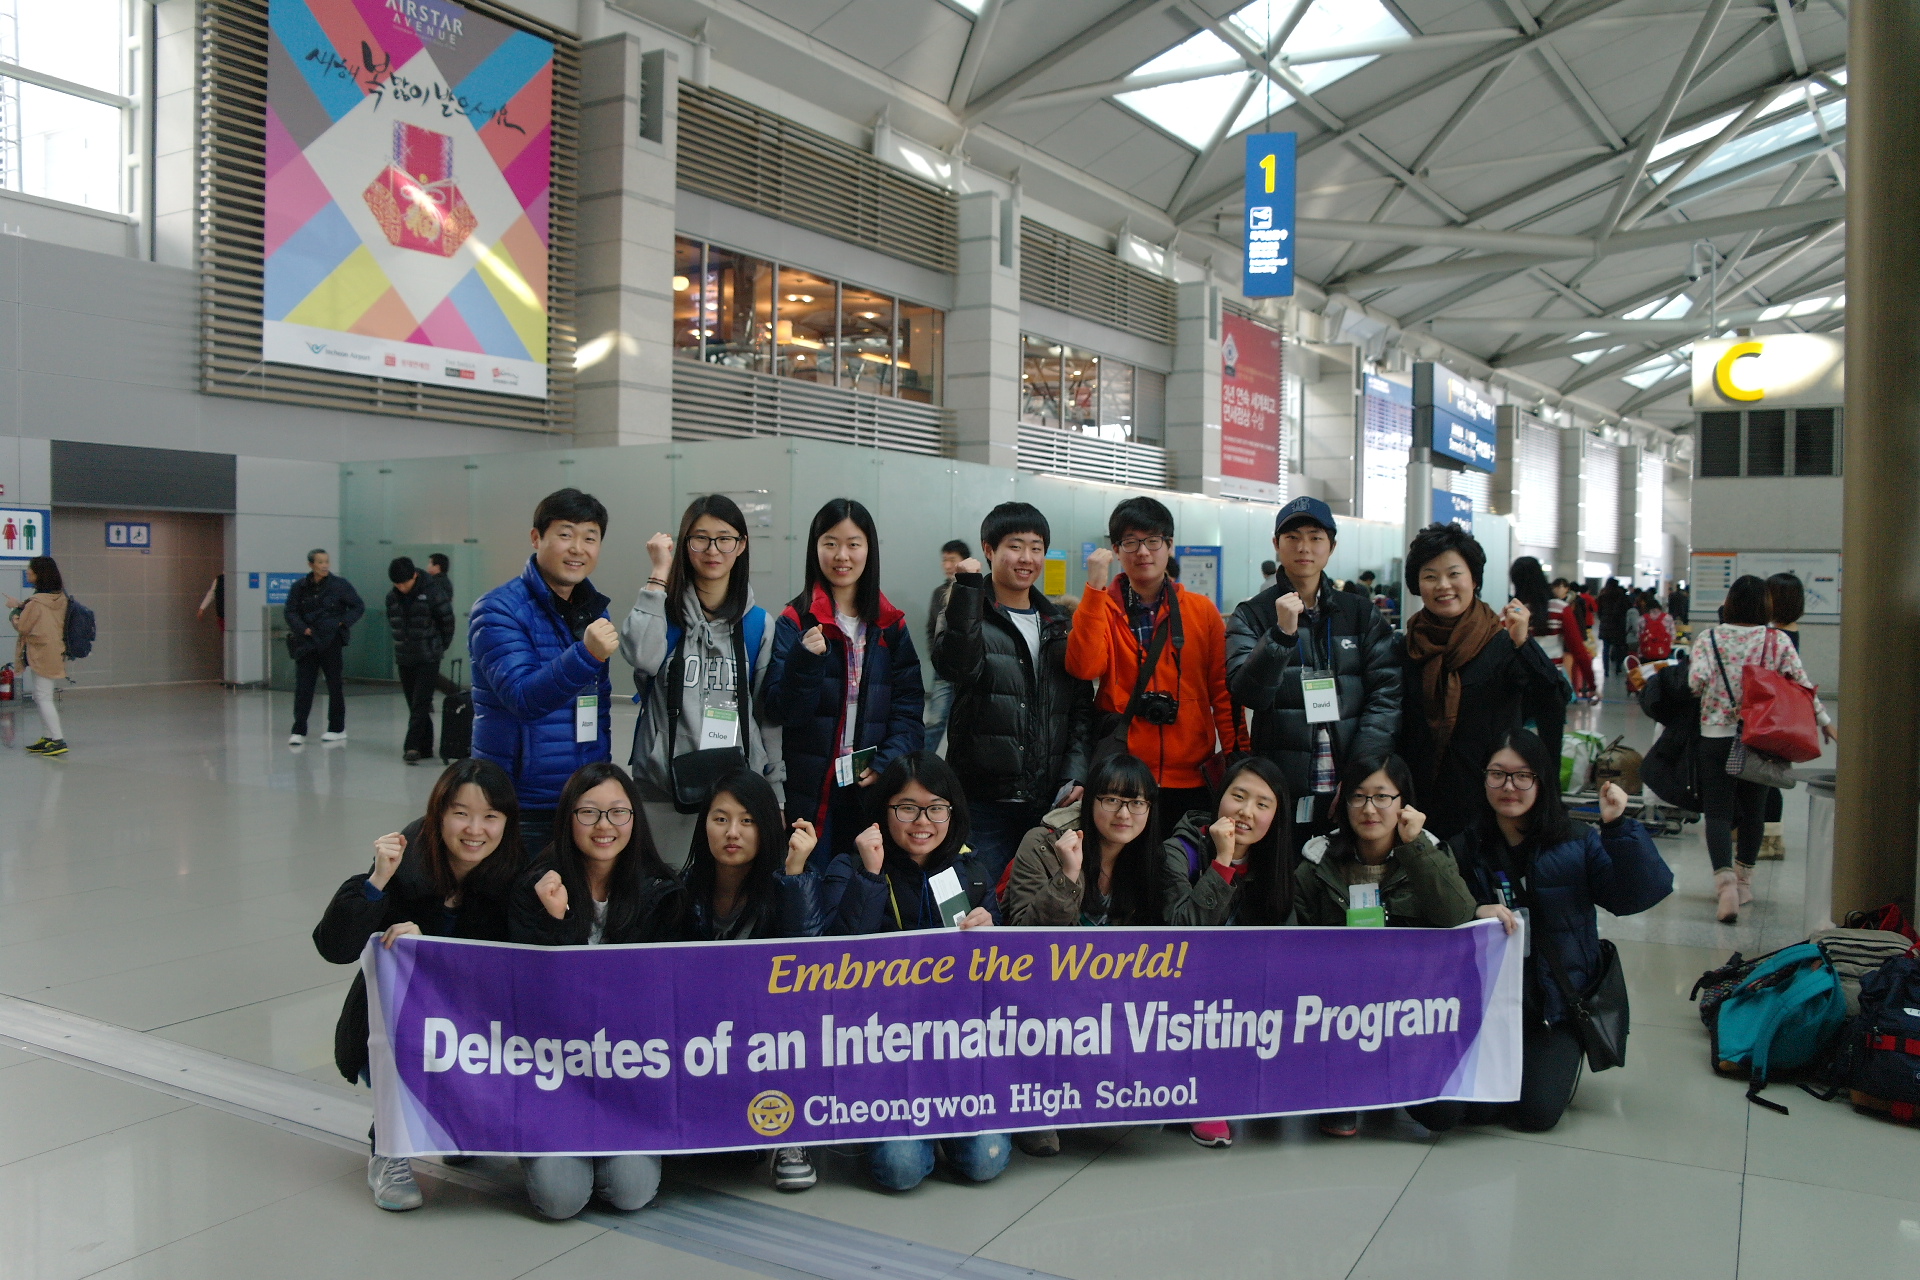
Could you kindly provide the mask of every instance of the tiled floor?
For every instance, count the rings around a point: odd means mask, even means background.
[[[733,1156],[670,1161],[669,1177],[804,1215],[824,1234],[856,1228],[961,1254],[964,1274],[1304,1276],[1807,1277],[1844,1267],[1868,1275],[1920,1274],[1920,1131],[1899,1129],[1781,1088],[1790,1117],[1749,1107],[1741,1085],[1712,1076],[1688,991],[1695,976],[1736,948],[1751,952],[1798,938],[1804,793],[1788,795],[1788,862],[1761,864],[1759,903],[1733,928],[1711,922],[1708,867],[1697,829],[1663,843],[1680,888],[1647,917],[1602,923],[1621,947],[1635,1000],[1631,1066],[1587,1080],[1563,1124],[1546,1135],[1464,1130],[1436,1140],[1406,1120],[1370,1117],[1358,1141],[1328,1141],[1301,1119],[1253,1123],[1230,1152],[1202,1151],[1173,1129],[1075,1131],[1054,1161],[1017,1157],[1005,1177],[981,1188],[935,1179],[903,1197],[870,1190],[851,1154],[826,1154],[818,1188],[782,1197]],[[74,693],[66,704],[74,753],[59,762],[31,759],[18,748],[39,733],[30,709],[0,713],[0,992],[343,1088],[330,1064],[332,1026],[350,973],[316,957],[308,934],[333,886],[368,863],[370,840],[417,815],[435,771],[401,765],[398,696],[370,690],[351,699],[347,745],[288,752],[286,696],[181,687]],[[649,1229],[647,1212],[552,1225],[482,1180],[512,1177],[511,1165],[485,1161],[455,1181],[427,1180],[429,1207],[411,1215],[384,1215],[369,1205],[360,1154],[40,1054],[0,1046],[0,1277],[454,1275],[466,1278],[884,1274],[823,1249],[784,1269]],[[1635,708],[1608,703],[1596,727],[1644,745],[1652,733]]]

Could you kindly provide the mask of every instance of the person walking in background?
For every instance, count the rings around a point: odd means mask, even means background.
[[[210,609],[213,612],[220,632],[224,634],[226,630],[225,601],[225,572],[215,575],[196,611],[196,619],[204,619]]]
[[[566,781],[583,765],[611,760],[609,660],[619,647],[619,633],[607,616],[608,599],[590,584],[607,526],[607,510],[596,498],[573,487],[550,493],[536,508],[530,532],[531,553],[519,577],[491,590],[475,602],[469,620],[468,648],[473,662],[473,755],[499,763],[513,779],[521,805],[521,823],[529,853],[536,854],[553,840],[556,806]]]
[[[812,821],[819,837],[813,861],[817,868],[852,850],[854,836],[870,822],[867,791],[895,760],[923,746],[924,691],[920,663],[905,615],[881,594],[878,534],[869,510],[856,500],[835,497],[822,506],[810,524],[804,586],[777,621],[765,693],[783,726],[787,814]]]
[[[69,603],[60,569],[51,557],[42,556],[31,559],[25,574],[35,593],[22,600],[6,595],[10,621],[17,634],[14,662],[21,697],[31,696],[44,729],[40,739],[26,748],[28,753],[45,756],[63,756],[69,751],[56,701],[57,682],[65,677],[65,626]]]
[[[1751,901],[1751,873],[1763,840],[1768,787],[1727,773],[1727,761],[1739,734],[1744,670],[1753,665],[1776,671],[1811,690],[1796,647],[1770,626],[1766,584],[1755,575],[1743,575],[1728,588],[1719,623],[1703,628],[1690,648],[1689,684],[1700,700],[1700,737],[1697,773],[1704,809],[1705,833],[1716,882],[1716,919],[1725,924],[1737,921],[1739,907]],[[1825,706],[1815,699],[1816,719],[1828,740],[1838,739]]]
[[[648,818],[662,847],[675,858],[691,834],[691,811],[708,797],[691,793],[742,766],[769,780],[777,797],[783,776],[778,729],[765,696],[775,630],[750,585],[750,541],[746,518],[734,500],[721,493],[696,497],[684,511],[676,538],[658,532],[647,542],[651,574],[621,627],[622,656],[635,667],[644,703],[629,762],[649,809]]]
[[[1686,581],[1676,581],[1667,596],[1666,608],[1676,625],[1685,626],[1689,624],[1690,593]]]
[[[1475,913],[1499,919],[1510,935],[1519,926],[1518,912],[1528,912],[1519,1098],[1511,1103],[1465,1103],[1464,1124],[1501,1123],[1523,1132],[1548,1131],[1559,1122],[1578,1084],[1584,1053],[1554,969],[1562,971],[1574,992],[1586,992],[1602,969],[1597,908],[1619,917],[1647,911],[1672,893],[1672,874],[1642,823],[1624,816],[1628,795],[1612,781],[1600,787],[1600,827],[1588,827],[1567,815],[1559,786],[1559,763],[1534,734],[1516,730],[1484,762],[1477,820],[1450,842],[1463,878],[1481,908]]]
[[[955,731],[946,756],[968,795],[974,850],[983,858],[996,882],[1024,837],[1051,809],[1077,801],[1086,775],[1093,694],[1089,684],[1067,673],[1065,658],[1071,618],[1042,593],[1039,584],[1051,539],[1047,518],[1029,503],[1007,502],[994,507],[982,522],[979,541],[990,562],[990,576],[972,559],[963,560],[950,585],[948,607],[938,623],[932,653],[934,669],[954,690],[952,722]]]
[[[1274,586],[1277,580],[1278,566],[1276,562],[1271,560],[1261,561],[1260,569],[1261,573],[1261,591]]]
[[[1623,673],[1625,656],[1628,651],[1626,641],[1626,615],[1631,605],[1629,594],[1616,578],[1609,576],[1597,599],[1597,630],[1603,649],[1602,676],[1610,676]]]
[[[450,596],[434,590],[408,556],[392,559],[389,568],[390,589],[384,606],[394,647],[396,669],[409,716],[403,748],[403,760],[410,765],[434,754],[432,699],[437,687],[441,657],[452,641],[455,629]]]
[[[1559,696],[1561,683],[1545,655],[1531,637],[1531,614],[1521,599],[1511,599],[1500,613],[1478,598],[1486,557],[1478,541],[1457,525],[1435,523],[1420,531],[1408,548],[1405,567],[1423,605],[1409,620],[1404,642],[1403,710],[1399,754],[1408,762],[1417,794],[1427,799],[1426,829],[1447,841],[1472,822],[1477,811],[1477,778],[1496,742],[1522,725],[1523,708]]]
[[[1070,675],[1099,684],[1096,706],[1106,717],[1096,728],[1096,757],[1123,750],[1147,762],[1161,791],[1160,817],[1163,831],[1190,809],[1211,809],[1214,801],[1202,769],[1217,752],[1244,751],[1247,736],[1227,690],[1224,623],[1211,599],[1185,590],[1167,574],[1175,534],[1172,514],[1159,500],[1143,496],[1123,500],[1109,516],[1109,548],[1096,549],[1088,559],[1086,583],[1069,637],[1065,661]]]
[[[451,603],[453,588],[449,574],[450,570],[450,560],[445,554],[436,552],[429,555],[426,571],[426,584],[436,591],[445,595]]]
[[[1228,686],[1235,704],[1253,711],[1252,750],[1279,764],[1296,807],[1291,819],[1296,843],[1328,827],[1336,817],[1329,808],[1341,768],[1354,757],[1379,758],[1391,752],[1401,723],[1401,669],[1393,633],[1367,595],[1335,590],[1323,571],[1336,545],[1337,525],[1328,505],[1316,498],[1301,496],[1280,509],[1273,541],[1284,580],[1238,606],[1225,627]],[[1316,682],[1331,679],[1331,690]]]
[[[1661,604],[1656,592],[1648,591],[1643,598],[1637,650],[1638,657],[1643,661],[1656,661],[1670,657],[1673,650],[1674,635],[1670,616]]]
[[[1561,638],[1564,652],[1563,664],[1576,698],[1597,702],[1598,696],[1594,681],[1591,650],[1588,646],[1586,631],[1588,615],[1583,599],[1568,579],[1560,578],[1552,583],[1553,598],[1549,606],[1556,624],[1555,631]]]
[[[364,604],[350,583],[332,572],[329,552],[316,548],[308,553],[309,574],[293,583],[284,606],[289,651],[296,663],[296,686],[289,746],[302,746],[306,741],[309,717],[319,677],[325,675],[329,696],[327,726],[322,742],[340,742],[346,740],[343,651],[350,639],[350,629],[364,615]]]
[[[1523,726],[1531,726],[1554,756],[1559,756],[1564,734],[1567,706],[1572,696],[1571,686],[1564,675],[1566,650],[1561,631],[1564,614],[1553,609],[1554,598],[1541,563],[1533,556],[1524,556],[1513,561],[1509,572],[1511,595],[1528,610],[1530,638],[1560,676],[1549,686],[1527,683],[1519,712]]]
[[[1789,571],[1768,576],[1765,585],[1770,624],[1791,642],[1797,652],[1800,648],[1800,622],[1805,610],[1804,586],[1798,576]],[[1758,856],[1760,860],[1782,860],[1785,855],[1783,819],[1784,815],[1784,792],[1776,788],[1767,788],[1764,833]]]
[[[971,557],[971,550],[963,540],[953,539],[944,544],[941,550],[942,582],[934,588],[930,602],[925,634],[928,653],[933,653],[935,633],[946,606],[949,589],[961,563]],[[954,695],[952,685],[936,673],[927,693],[925,717],[926,735],[923,749],[938,754],[946,732]]]

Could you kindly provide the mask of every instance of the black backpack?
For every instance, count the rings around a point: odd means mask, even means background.
[[[1830,1077],[1833,1087],[1822,1097],[1846,1090],[1857,1112],[1883,1114],[1899,1122],[1913,1124],[1920,1120],[1920,958],[1910,955],[1892,958],[1860,981],[1860,1012],[1846,1027]]]
[[[69,594],[63,639],[64,657],[71,659],[83,659],[89,656],[97,635],[96,617],[93,611]]]

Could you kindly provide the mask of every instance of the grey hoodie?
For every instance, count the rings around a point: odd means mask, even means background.
[[[630,761],[636,779],[649,800],[671,800],[666,737],[670,720],[666,685],[671,676],[665,591],[655,589],[643,590],[620,628],[622,656],[635,667],[641,690],[642,712]],[[672,756],[698,750],[703,713],[708,706],[738,708],[732,622],[707,619],[694,589],[688,586],[682,611],[688,622],[682,642],[686,655],[686,681],[681,690],[680,717]],[[740,742],[750,767],[768,778],[782,802],[785,771],[780,744],[780,730],[763,695],[773,647],[774,618],[766,618],[758,653],[750,659],[753,675],[750,719],[741,725]],[[756,607],[750,587],[745,608]]]

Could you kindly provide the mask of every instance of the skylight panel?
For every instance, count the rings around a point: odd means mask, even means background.
[[[1206,146],[1247,82],[1247,73],[1235,73],[1119,94],[1115,99],[1196,149]],[[1298,53],[1367,41],[1404,37],[1407,33],[1378,0],[1316,0],[1287,40],[1282,52]],[[1133,70],[1137,74],[1177,70],[1234,60],[1236,51],[1211,31],[1203,31]],[[1290,0],[1255,0],[1229,16],[1228,21],[1261,49],[1269,45],[1292,7]],[[1228,131],[1236,134],[1294,103],[1294,96],[1268,81],[1258,85]],[[1371,56],[1303,66],[1295,72],[1309,91],[1316,91],[1348,75],[1375,59]]]

